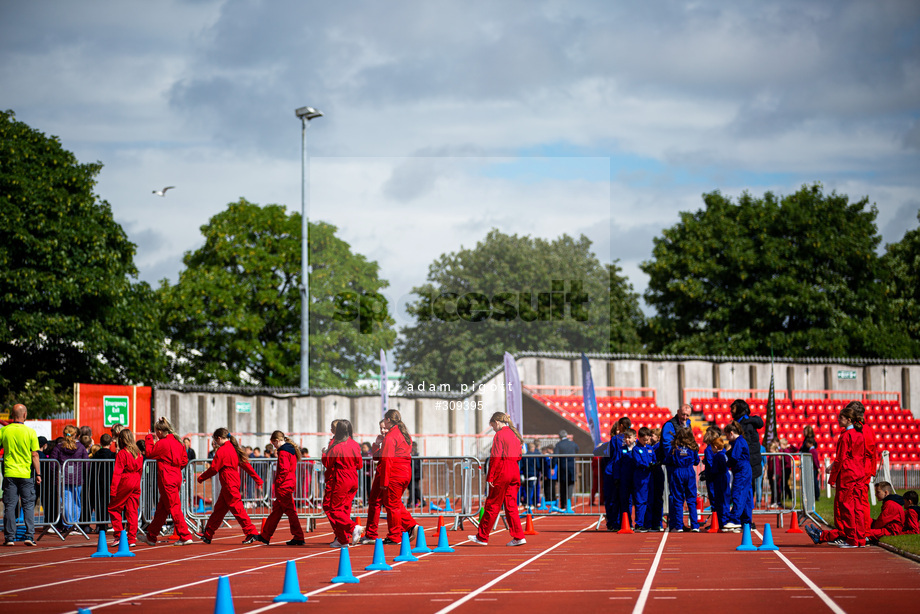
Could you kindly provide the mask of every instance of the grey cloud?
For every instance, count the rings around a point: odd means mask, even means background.
[[[901,204],[882,229],[883,243],[895,243],[901,241],[907,231],[917,227],[918,221],[918,212],[920,212],[920,200],[912,199]]]

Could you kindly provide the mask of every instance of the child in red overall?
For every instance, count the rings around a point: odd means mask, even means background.
[[[136,444],[133,433],[127,429],[122,429],[117,436],[117,443],[119,450],[115,459],[108,508],[113,530],[115,535],[115,541],[113,545],[117,547],[120,540],[120,534],[123,528],[127,531],[128,544],[132,547],[136,544],[138,524],[138,514],[141,480],[144,458]],[[127,525],[123,527],[122,518],[124,513]]]
[[[365,545],[369,544],[373,545],[378,536],[379,519],[382,502],[381,496],[379,462],[385,438],[388,431],[385,420],[380,420],[379,425],[380,433],[371,448],[371,453],[378,468],[374,472],[374,476],[368,498],[368,507],[366,525],[363,536],[359,543]]]
[[[865,423],[865,406],[859,401],[853,401],[847,405],[855,410],[856,416],[855,424],[857,429],[861,431],[865,441],[865,473],[861,490],[861,499],[863,503],[862,515],[868,531],[872,523],[869,493],[870,482],[876,475],[880,457],[880,453],[877,447],[873,429]]]
[[[335,534],[335,539],[330,545],[334,547],[348,547],[349,541],[356,544],[361,540],[362,528],[351,517],[352,504],[358,488],[358,472],[363,463],[359,444],[352,439],[353,431],[349,420],[337,420],[334,427],[335,435],[322,457],[325,473],[325,490],[323,502],[323,509]]]
[[[520,485],[520,462],[523,439],[520,434],[512,424],[509,415],[497,411],[491,418],[489,424],[495,432],[492,444],[487,477],[489,493],[485,503],[485,511],[480,521],[477,535],[467,536],[471,542],[478,545],[487,545],[490,532],[504,504],[510,534],[513,539],[506,545],[511,546],[525,545],[526,541],[519,517],[518,496]]]
[[[915,490],[910,490],[905,492],[903,496],[905,511],[904,534],[920,534],[920,507],[918,507],[918,494]]]
[[[413,540],[416,536],[418,525],[403,504],[402,498],[411,478],[411,438],[398,410],[388,410],[384,419],[387,430],[380,455],[378,466],[381,502],[387,513],[388,535],[383,544],[397,544],[401,542],[403,532],[408,532]]]
[[[228,511],[232,513],[244,532],[245,538],[242,544],[250,544],[256,541],[259,533],[252,523],[243,505],[240,489],[241,484],[240,470],[245,471],[255,481],[257,488],[262,488],[263,480],[252,467],[247,457],[236,440],[225,427],[214,431],[213,438],[215,451],[210,467],[198,476],[197,481],[201,483],[215,475],[219,475],[221,489],[205,528],[199,536],[204,543],[209,544]]]
[[[881,537],[904,534],[905,522],[905,512],[904,503],[905,499],[897,494],[891,484],[883,481],[875,484],[875,497],[882,502],[882,507],[878,518],[873,520],[867,534],[868,539],[878,542]]]
[[[154,428],[155,436],[149,433],[145,438],[145,454],[147,459],[157,460],[157,485],[159,497],[153,521],[147,527],[146,532],[140,532],[137,536],[138,541],[150,545],[154,545],[168,515],[171,514],[178,539],[174,545],[179,546],[192,544],[192,537],[181,508],[180,491],[183,477],[182,470],[188,463],[186,449],[173,428],[166,418],[158,418]]]
[[[257,541],[268,545],[273,534],[282,516],[286,515],[289,521],[293,539],[285,543],[291,546],[305,545],[305,536],[299,519],[294,501],[294,495],[296,487],[296,472],[298,462],[301,458],[301,450],[282,431],[274,431],[271,436],[270,443],[277,451],[277,458],[274,482],[274,500],[271,513],[263,522],[262,529]]]
[[[857,413],[849,404],[838,415],[838,424],[844,430],[838,439],[835,460],[831,468],[830,480],[835,486],[835,523],[837,528],[829,531],[821,531],[812,525],[804,528],[814,543],[829,542],[839,547],[848,548],[864,546],[866,538],[866,525],[863,515],[862,491],[865,474],[865,441],[862,434],[856,426]]]

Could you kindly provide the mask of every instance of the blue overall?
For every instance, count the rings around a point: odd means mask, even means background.
[[[744,438],[739,436],[732,442],[728,457],[727,464],[732,473],[731,500],[731,508],[726,521],[737,524],[752,523],[753,500],[752,479],[752,472],[749,459],[749,450],[748,445]]]
[[[720,529],[725,525],[729,509],[729,495],[730,487],[727,460],[727,456],[724,450],[716,452],[709,445],[704,454],[704,467],[712,510],[716,512]]]
[[[690,524],[691,529],[698,529],[696,473],[694,467],[700,463],[699,456],[696,451],[682,447],[674,447],[668,453],[665,462],[669,469],[669,529],[674,530],[680,530],[684,528],[683,521],[683,510],[685,501],[689,510]]]
[[[655,452],[650,446],[637,445],[632,449],[633,471],[633,499],[635,506],[635,523],[636,527],[651,528],[646,525],[648,518],[648,507],[652,478],[653,467],[655,467]]]

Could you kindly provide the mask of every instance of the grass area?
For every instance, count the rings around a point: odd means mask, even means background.
[[[916,555],[920,555],[920,535],[900,535],[896,536],[883,537],[881,541],[897,548]],[[822,498],[816,502],[815,510],[824,520],[833,525],[834,521],[833,504],[833,495],[829,498],[825,497],[822,492]],[[871,507],[871,514],[873,518],[878,516],[882,505],[878,503]]]

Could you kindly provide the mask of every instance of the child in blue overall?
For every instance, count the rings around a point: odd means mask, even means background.
[[[700,463],[699,454],[699,447],[690,428],[682,427],[677,430],[671,449],[667,453],[665,462],[671,469],[670,476],[674,478],[673,483],[669,483],[669,531],[676,531],[685,530],[682,519],[685,500],[689,511],[690,527],[691,532],[699,532],[697,509],[696,502],[697,498],[696,475],[695,466]]]
[[[707,482],[712,511],[717,514],[718,528],[722,529],[726,521],[729,510],[728,504],[730,487],[728,469],[728,460],[724,447],[721,428],[713,426],[708,428],[704,436],[704,442],[707,446],[704,455],[705,478]]]
[[[631,453],[633,462],[633,499],[635,506],[635,512],[634,531],[639,532],[646,532],[650,529],[646,525],[648,518],[648,506],[650,495],[653,468],[656,462],[655,451],[650,447],[651,431],[648,427],[641,427],[638,432],[638,440]]]
[[[656,532],[661,530],[663,517],[664,469],[661,459],[663,455],[659,450],[661,443],[661,429],[652,429],[649,446],[654,455],[654,463],[651,468],[650,477],[650,498],[647,510],[647,517],[643,525],[648,531]]]
[[[622,442],[619,452],[619,459],[613,471],[615,481],[617,485],[617,505],[616,514],[620,526],[623,514],[625,511],[631,527],[633,522],[632,517],[632,506],[634,461],[631,453],[636,443],[636,431],[628,427],[620,436]]]
[[[725,435],[731,445],[728,455],[728,466],[732,473],[731,498],[731,509],[722,530],[726,532],[740,532],[743,524],[750,524],[752,520],[753,503],[752,476],[748,445],[743,435],[743,427],[737,422],[733,422],[725,427]]]

